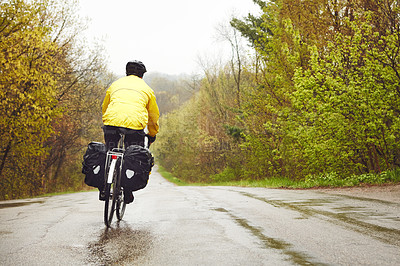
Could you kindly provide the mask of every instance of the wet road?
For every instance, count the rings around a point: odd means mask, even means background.
[[[111,229],[105,229],[102,219],[103,204],[97,200],[97,192],[89,192],[26,200],[0,202],[0,265],[400,265],[400,203],[302,190],[281,190],[257,188],[217,187],[177,187],[165,181],[154,170],[148,187],[136,193],[135,203],[128,205],[123,222],[114,222]]]

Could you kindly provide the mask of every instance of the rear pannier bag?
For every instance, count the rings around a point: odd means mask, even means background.
[[[135,191],[145,188],[148,182],[149,175],[154,164],[154,159],[151,153],[148,149],[138,145],[130,145],[126,150],[124,154],[124,159],[122,168],[121,181],[121,186],[129,190]]]
[[[97,142],[90,142],[88,147],[83,157],[82,168],[82,173],[86,175],[84,181],[87,185],[101,189],[103,188],[104,184],[105,167],[106,155],[107,152],[105,144]]]

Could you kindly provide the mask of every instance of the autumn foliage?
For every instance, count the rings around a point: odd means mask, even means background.
[[[78,45],[78,32],[82,30],[82,25],[74,15],[73,7],[75,3],[70,1],[31,1],[13,0],[1,2],[0,21],[0,171],[0,199],[9,199],[68,189],[76,189],[82,187],[82,178],[79,174],[79,162],[83,144],[89,139],[96,138],[93,127],[100,127],[97,107],[100,105],[101,95],[107,81],[107,76],[103,68],[103,63],[98,51],[83,51],[83,47]],[[101,74],[103,79],[98,79]]]

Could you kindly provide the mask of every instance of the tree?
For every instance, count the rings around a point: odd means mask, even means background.
[[[180,107],[193,96],[198,91],[199,83],[198,79],[194,76],[186,76],[182,75],[178,76],[168,75],[157,73],[150,73],[144,77],[145,81],[154,89],[161,115],[166,114]]]
[[[98,115],[91,115],[99,104],[101,95],[107,83],[103,60],[99,49],[87,56],[83,48],[76,45],[77,38],[82,26],[75,17],[73,7],[76,2],[43,0],[34,2],[18,0],[1,2],[0,33],[0,133],[2,137],[0,141],[0,198],[12,198],[30,195],[36,195],[46,191],[52,191],[77,183],[82,184],[82,176],[70,183],[71,176],[77,176],[81,159],[78,152],[87,144],[82,144],[89,131],[93,135],[86,121],[101,121]],[[58,178],[61,168],[68,168],[62,178]],[[73,174],[67,171],[74,167]]]
[[[196,98],[199,115],[197,119],[198,133],[192,141],[196,142],[197,156],[188,157],[193,162],[175,166],[181,174],[195,164],[203,180],[218,179],[246,178],[255,179],[282,176],[293,178],[303,178],[311,174],[336,173],[340,176],[357,173],[379,172],[399,166],[399,48],[399,2],[394,0],[282,0],[268,1],[254,0],[264,10],[260,16],[249,15],[245,18],[232,20],[231,25],[243,35],[254,49],[253,64],[242,69],[238,83],[236,68],[232,68],[232,63],[238,63],[235,56],[230,65],[213,67],[203,63],[205,77]],[[235,36],[231,35],[232,47],[236,48]],[[231,138],[239,135],[239,139]],[[190,169],[193,177],[194,170]]]
[[[63,110],[62,115],[53,121],[54,134],[44,143],[49,150],[49,155],[44,162],[41,171],[46,177],[43,188],[46,192],[50,192],[65,189],[80,189],[83,180],[80,171],[82,156],[82,151],[88,142],[93,140],[102,141],[102,127],[100,106],[106,89],[116,77],[108,72],[103,55],[103,47],[98,44],[89,50],[79,42],[80,33],[86,28],[85,24],[76,14],[76,1],[69,1],[65,0],[60,2],[52,2],[47,7],[47,16],[42,21],[53,29],[51,35],[52,39],[62,50],[62,54],[58,59],[60,65],[63,65],[63,71],[60,76],[61,81],[56,91],[57,107]]]
[[[0,176],[3,181],[13,168],[21,171],[32,164],[35,159],[46,154],[46,150],[43,146],[43,142],[52,134],[51,121],[60,113],[56,106],[57,102],[54,98],[59,80],[59,75],[62,71],[56,59],[60,51],[59,47],[49,38],[50,28],[40,25],[41,17],[45,11],[45,3],[28,4],[22,1],[15,0],[1,3],[0,34],[0,63],[1,67],[0,86],[0,99],[1,103],[0,112],[0,133],[2,137],[0,143]]]
[[[378,173],[383,170],[395,168],[400,166],[399,155],[400,96],[399,55],[399,33],[393,34],[389,31],[385,37],[371,24],[371,13],[366,13],[351,21],[347,21],[351,35],[338,34],[325,53],[320,53],[314,46],[310,70],[299,69],[296,75],[296,91],[293,98],[296,108],[296,114],[295,119],[299,122],[295,130],[305,154],[311,172],[335,171],[344,174],[374,172]]]

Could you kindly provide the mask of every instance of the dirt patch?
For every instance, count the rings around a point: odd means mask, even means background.
[[[393,202],[400,203],[400,183],[395,185],[370,186],[351,187],[341,188],[325,188],[315,189],[315,191],[319,191],[331,194],[339,194],[352,196],[359,197],[369,198],[387,201]]]

